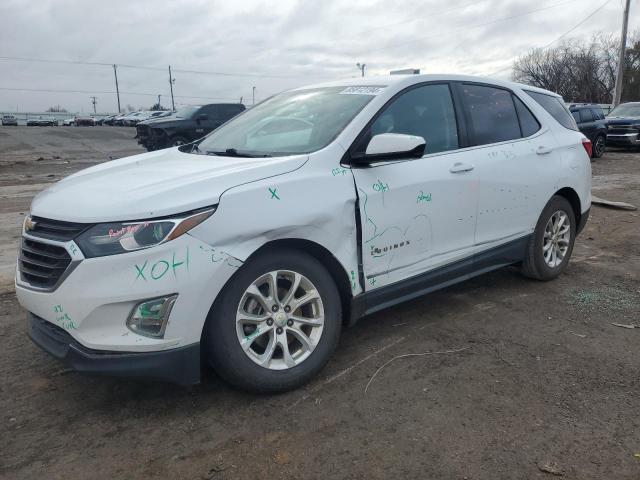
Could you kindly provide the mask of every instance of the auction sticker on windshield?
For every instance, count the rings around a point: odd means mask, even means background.
[[[340,94],[347,94],[368,95],[378,95],[383,91],[384,87],[374,86],[353,86],[344,89],[346,90],[341,91]]]

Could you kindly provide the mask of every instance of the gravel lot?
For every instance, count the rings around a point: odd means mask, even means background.
[[[234,391],[210,374],[201,385],[188,389],[165,384],[81,376],[68,370],[29,342],[23,312],[10,290],[20,223],[32,196],[49,183],[91,164],[141,151],[128,128],[7,128],[0,128],[0,286],[8,293],[0,294],[0,479],[60,478],[309,479],[520,479],[553,478],[552,471],[569,479],[640,479],[640,388],[640,329],[622,328],[611,324],[640,324],[640,213],[593,207],[591,219],[577,242],[568,272],[554,282],[542,283],[523,279],[515,269],[503,269],[371,316],[345,332],[333,359],[317,379],[303,389],[278,396],[252,396]],[[598,196],[640,205],[640,153],[614,151],[593,162],[594,191]],[[458,352],[400,358],[387,365],[364,390],[376,370],[398,355],[465,349]]]

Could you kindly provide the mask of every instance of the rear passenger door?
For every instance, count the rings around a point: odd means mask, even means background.
[[[555,139],[550,131],[541,127],[540,123],[522,101],[508,89],[481,84],[461,83],[457,86],[464,106],[471,145],[475,146],[475,162],[478,184],[478,207],[475,234],[476,253],[519,239],[531,233],[542,208],[548,199],[538,186],[550,183],[554,170],[553,163],[559,157],[555,149]]]

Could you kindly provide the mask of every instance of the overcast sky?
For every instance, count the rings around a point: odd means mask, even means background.
[[[250,105],[254,85],[257,101],[286,88],[359,75],[356,62],[366,63],[366,75],[387,74],[392,68],[419,67],[423,73],[460,73],[509,77],[512,59],[531,48],[542,47],[566,32],[603,4],[605,0],[393,0],[377,1],[345,0],[234,0],[195,0],[191,1],[129,0],[90,1],[82,0],[1,0],[0,56],[103,63],[108,66],[26,62],[0,59],[0,111],[40,111],[58,103],[71,111],[92,111],[89,95],[97,95],[98,112],[115,112],[117,107],[113,70],[110,64],[117,63],[120,92],[122,106],[150,107],[161,93],[163,105],[170,106],[168,72],[124,67],[131,65],[174,69],[176,104],[196,104],[240,100]],[[623,0],[612,0],[600,11],[568,36],[572,38],[585,38],[600,30],[619,35]],[[630,29],[640,24],[640,1],[632,0]],[[178,70],[222,72],[248,76],[219,76],[182,72]],[[83,93],[24,92],[6,89],[73,90]]]

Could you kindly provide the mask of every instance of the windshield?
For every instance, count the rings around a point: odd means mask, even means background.
[[[232,154],[239,156],[270,156],[309,153],[325,147],[338,135],[355,116],[383,87],[356,88],[352,87],[326,87],[314,89],[287,92],[274,96],[231,120],[202,140],[198,147],[200,153]]]
[[[175,114],[176,117],[183,118],[187,119],[191,117],[197,110],[201,108],[200,106],[186,106],[177,110]]]
[[[628,103],[624,104],[618,106],[611,111],[608,116],[623,116],[640,117],[640,103]]]

